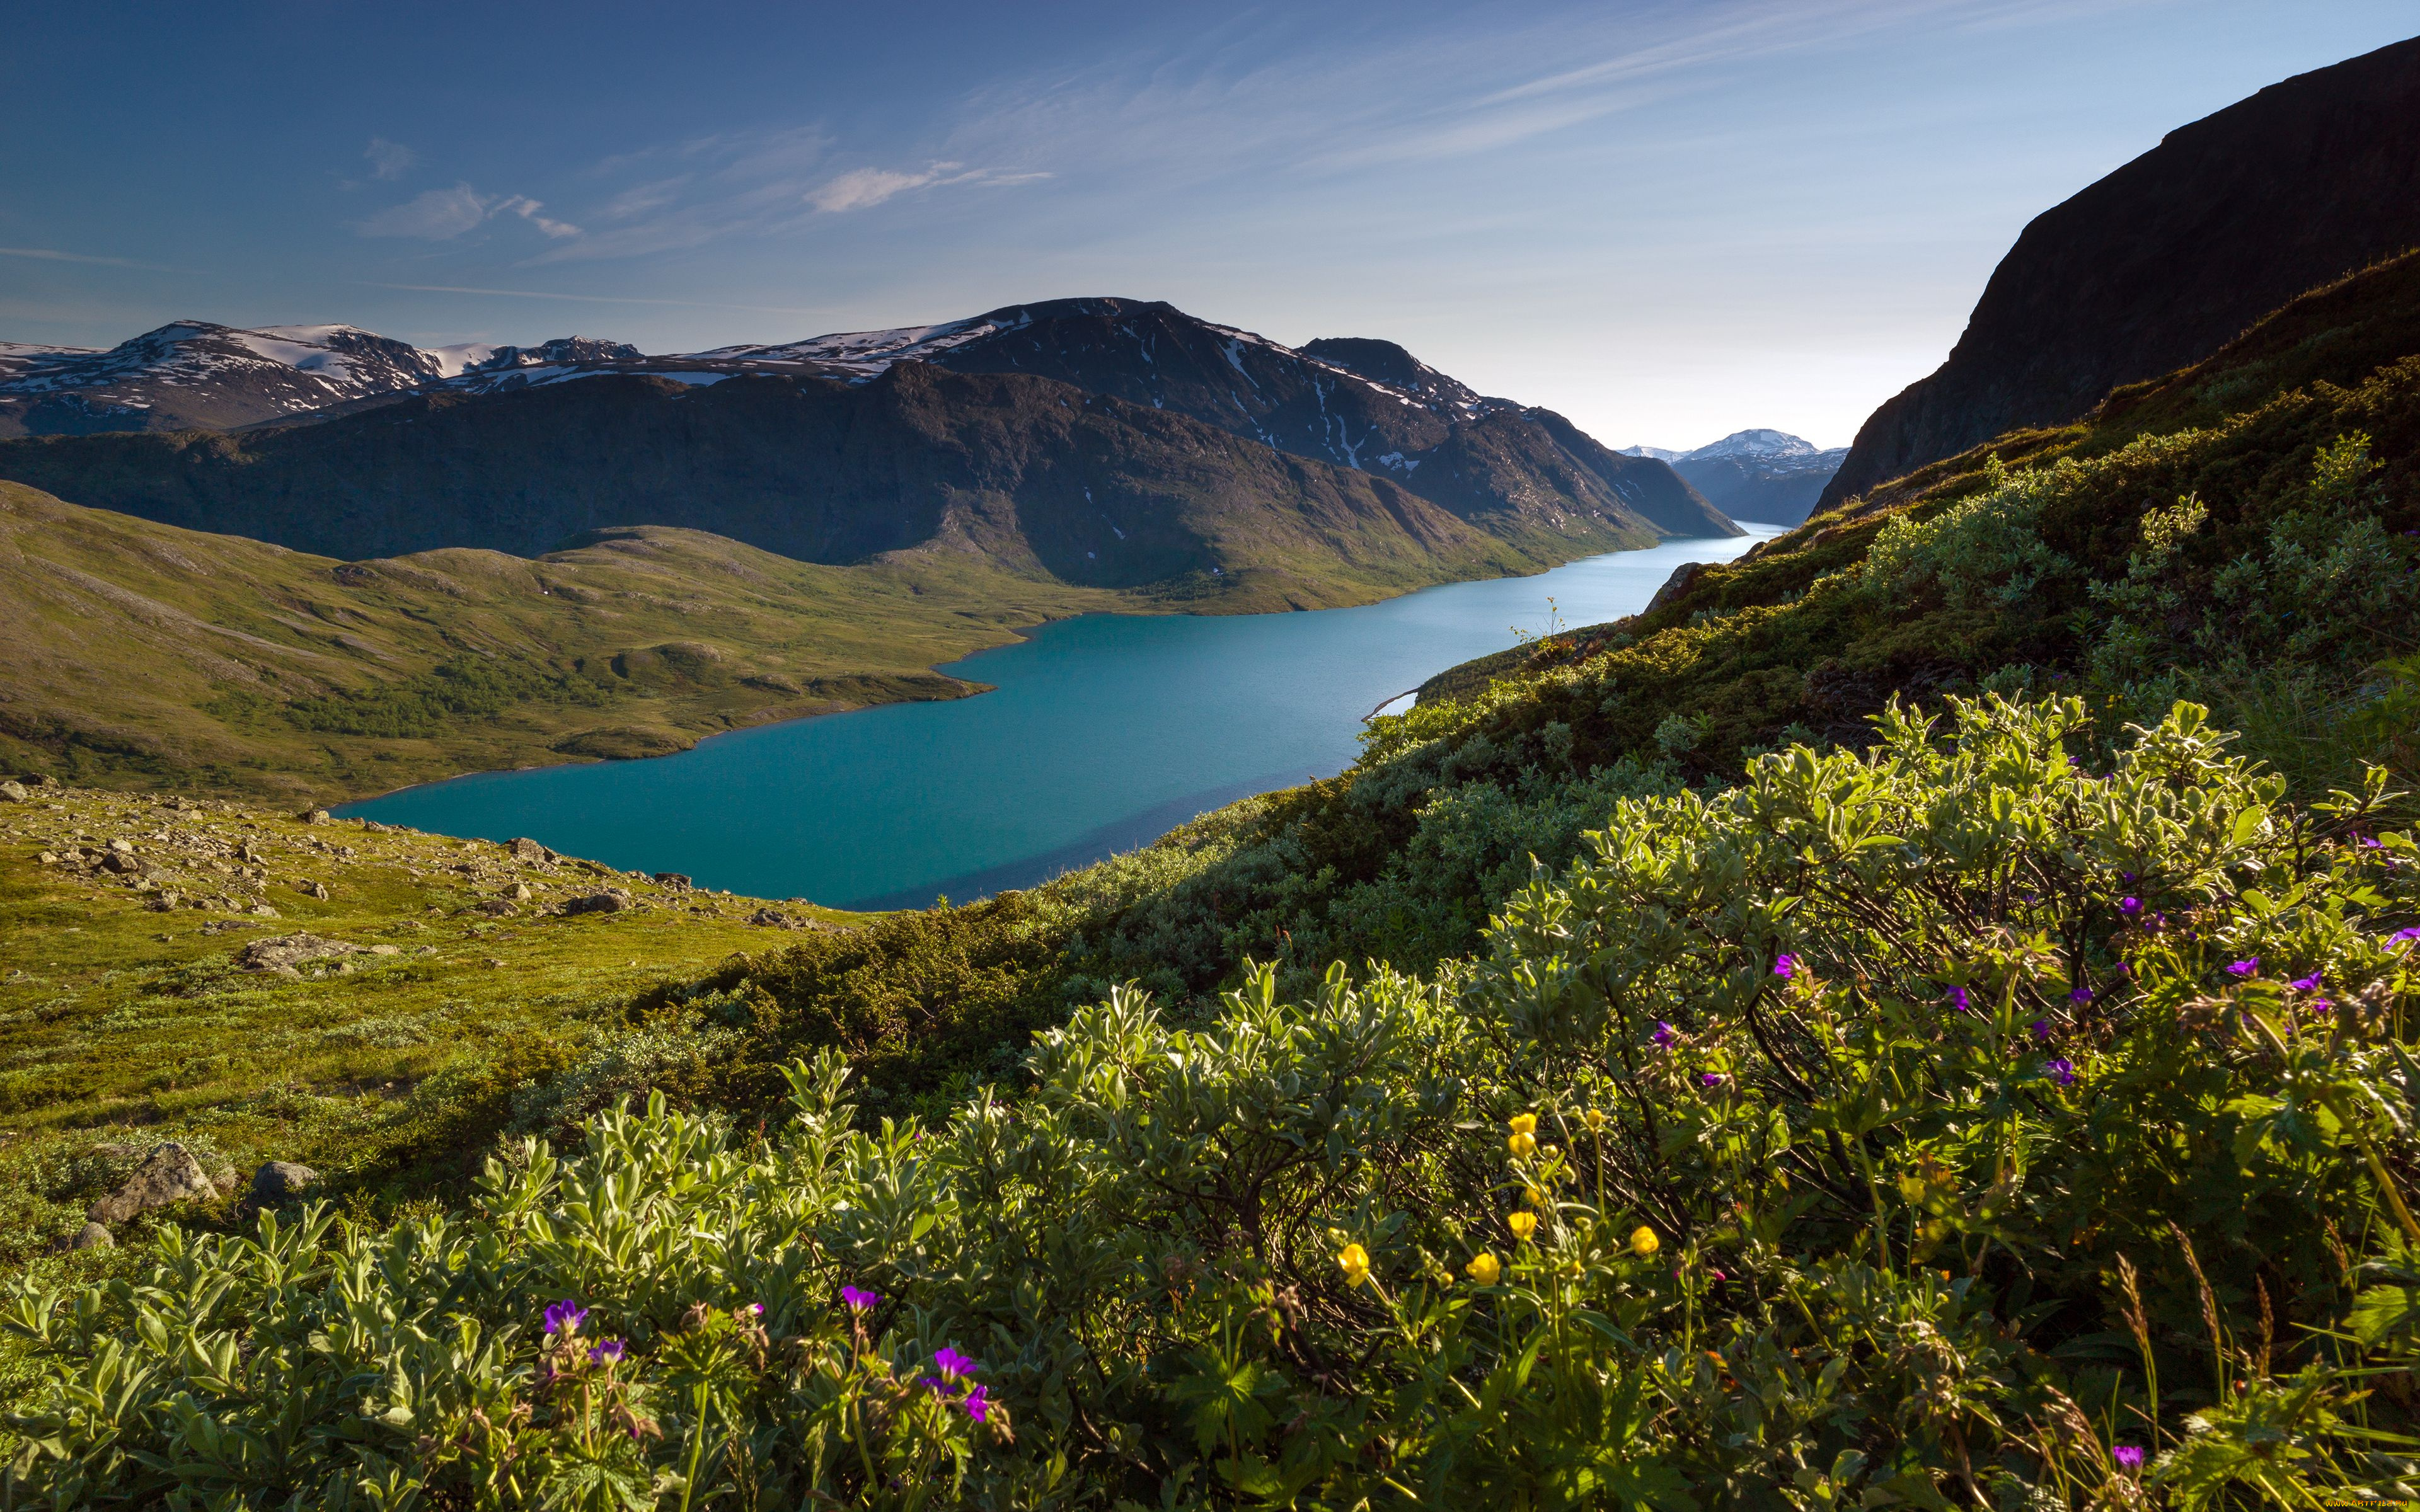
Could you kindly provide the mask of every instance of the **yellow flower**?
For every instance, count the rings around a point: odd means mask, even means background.
[[[1641,1258],[1651,1257],[1657,1253],[1660,1247],[1660,1242],[1651,1227],[1642,1225],[1633,1232],[1629,1240],[1629,1247],[1635,1255]]]
[[[1533,1134],[1526,1132],[1516,1132],[1509,1136],[1507,1143],[1510,1154],[1516,1158],[1526,1158],[1535,1153],[1537,1147],[1537,1142]]]
[[[1510,1215],[1507,1220],[1508,1226],[1517,1239],[1526,1241],[1533,1234],[1539,1221],[1535,1213],[1525,1211],[1518,1211]]]
[[[1548,1200],[1546,1194],[1536,1185],[1528,1185],[1524,1188],[1524,1198],[1528,1205],[1534,1208],[1544,1208]]]
[[[1367,1281],[1370,1271],[1369,1257],[1364,1247],[1357,1242],[1347,1242],[1339,1253],[1337,1258],[1349,1287],[1358,1288]]]
[[[1583,1120],[1587,1127],[1592,1131],[1600,1131],[1606,1120],[1606,1116],[1601,1110],[1591,1108],[1583,1115]]]
[[[1466,1268],[1467,1273],[1479,1286],[1487,1287],[1497,1285],[1501,1275],[1501,1262],[1490,1252],[1482,1251],[1474,1257]]]
[[[1537,1115],[1526,1113],[1514,1116],[1508,1121],[1508,1127],[1512,1134],[1518,1135],[1534,1134],[1538,1121]]]

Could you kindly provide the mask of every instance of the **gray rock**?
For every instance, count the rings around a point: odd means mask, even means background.
[[[108,1227],[98,1222],[87,1222],[70,1242],[70,1249],[76,1250],[114,1247],[115,1239]]]
[[[13,803],[29,801],[30,794],[23,784],[13,779],[0,780],[0,802],[8,802]]]
[[[296,891],[318,901],[328,901],[330,894],[324,884],[315,880],[305,880],[295,885]]]
[[[349,956],[362,952],[360,946],[301,933],[249,942],[235,955],[236,964],[243,969],[258,971],[289,970],[310,962]]]
[[[123,1186],[93,1206],[86,1215],[93,1224],[119,1224],[144,1211],[187,1200],[216,1198],[217,1191],[196,1158],[182,1145],[171,1142],[157,1147]]]
[[[301,822],[307,825],[323,825],[329,823],[333,817],[328,810],[315,807],[297,813],[296,818]]]
[[[270,1161],[258,1167],[251,1184],[249,1196],[254,1203],[264,1206],[276,1204],[295,1196],[318,1182],[318,1173],[307,1166],[295,1163]]]
[[[515,902],[525,902],[533,898],[533,890],[524,883],[515,882],[502,890],[501,897]]]
[[[138,874],[144,871],[143,863],[133,856],[130,850],[121,851],[114,848],[104,855],[101,864],[104,869],[114,873],[124,875]]]
[[[566,900],[560,909],[566,916],[594,913],[617,913],[633,908],[635,902],[633,895],[626,889],[608,887],[597,893]]]
[[[524,837],[514,839],[507,842],[507,848],[516,859],[530,862],[551,861],[557,859],[556,854],[535,840]]]
[[[677,889],[690,889],[693,885],[691,877],[686,874],[668,872],[653,872],[652,880],[659,885]]]

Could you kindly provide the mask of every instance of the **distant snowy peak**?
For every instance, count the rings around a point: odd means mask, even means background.
[[[1623,455],[1655,458],[1669,463],[1732,458],[1780,459],[1797,457],[1813,458],[1826,454],[1801,438],[1773,429],[1748,429],[1733,433],[1713,443],[1689,451],[1676,451],[1643,445],[1621,448]]]
[[[414,347],[346,325],[233,328],[208,321],[185,320],[158,328],[104,351],[13,347],[0,361],[0,433],[23,429],[52,433],[188,426],[224,428],[297,413],[427,382],[441,374],[437,360]]]

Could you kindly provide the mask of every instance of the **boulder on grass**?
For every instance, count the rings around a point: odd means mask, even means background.
[[[120,1224],[143,1211],[188,1200],[216,1198],[217,1190],[193,1153],[180,1144],[170,1142],[157,1147],[122,1187],[91,1207],[87,1215],[90,1222],[105,1225]]]
[[[69,1242],[71,1250],[83,1250],[96,1248],[114,1247],[115,1240],[109,1228],[101,1223],[88,1221]]]
[[[275,1205],[298,1195],[319,1181],[319,1174],[306,1165],[282,1161],[269,1161],[258,1167],[252,1181],[249,1193],[250,1201],[258,1206]]]
[[[635,905],[634,896],[628,889],[610,887],[597,893],[566,900],[561,906],[561,912],[566,915],[579,915],[594,913],[616,913],[628,910]]]

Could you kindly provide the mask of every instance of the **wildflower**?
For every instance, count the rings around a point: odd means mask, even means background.
[[[2045,1073],[2062,1088],[2071,1086],[2074,1079],[2074,1070],[2071,1061],[2063,1057],[2048,1060],[2043,1068]]]
[[[1534,1134],[1525,1132],[1515,1132],[1507,1138],[1508,1152],[1515,1158],[1526,1158],[1535,1153],[1538,1147]]]
[[[579,1306],[574,1300],[566,1298],[549,1306],[544,1315],[546,1335],[552,1335],[559,1333],[567,1336],[577,1331],[587,1315],[587,1309]]]
[[[987,1385],[977,1384],[970,1392],[961,1404],[973,1421],[980,1423],[985,1421],[989,1409]]]
[[[588,1353],[592,1363],[606,1365],[617,1363],[622,1359],[626,1351],[626,1346],[621,1339],[606,1339],[592,1347]]]
[[[1650,1037],[1652,1041],[1660,1048],[1668,1048],[1673,1044],[1677,1038],[1672,1026],[1668,1022],[1658,1020],[1655,1029]]]
[[[1524,1187],[1524,1199],[1531,1208],[1544,1208],[1548,1200],[1545,1193],[1535,1185],[1528,1185]]]
[[[1537,1214],[1528,1211],[1516,1211],[1507,1218],[1508,1227],[1517,1240],[1528,1241],[1534,1232],[1538,1223]]]
[[[2052,1030],[2046,1020],[2038,1019],[2030,1024],[2030,1030],[2038,1040],[2047,1041],[2052,1036]]]
[[[2257,973],[2260,964],[2259,958],[2256,956],[2250,958],[2230,963],[2226,968],[2227,973],[2238,978],[2248,978]]]
[[[1497,1285],[1501,1276],[1501,1263],[1491,1252],[1481,1251],[1467,1263],[1465,1273],[1481,1287],[1491,1287]]]
[[[2411,927],[2397,932],[2388,937],[2390,943],[2407,942],[2420,939],[2420,927]]]
[[[1952,986],[1948,991],[1949,1001],[1961,1014],[1972,1012],[1968,990],[1962,986]]]
[[[2094,1000],[2096,995],[2093,990],[2086,986],[2078,986],[2069,994],[2069,1001],[2072,1004],[2079,1006],[2087,1004]]]
[[[1591,1108],[1583,1115],[1583,1122],[1592,1131],[1600,1131],[1606,1122],[1606,1115],[1600,1110]]]
[[[765,1310],[761,1303],[751,1302],[738,1310],[746,1312],[754,1318],[761,1319]],[[878,1302],[879,1297],[873,1299]]]
[[[1538,1121],[1537,1114],[1525,1113],[1514,1116],[1508,1120],[1508,1128],[1512,1134],[1534,1134]]]
[[[860,1312],[870,1310],[881,1304],[882,1298],[879,1293],[851,1286],[844,1286],[840,1293],[845,1304],[855,1311]]]
[[[971,1376],[976,1363],[951,1347],[945,1346],[935,1354],[935,1362],[945,1379],[954,1380],[961,1376]]]
[[[1708,1072],[1699,1073],[1699,1080],[1702,1086],[1709,1088],[1720,1087],[1727,1079],[1722,1073]]]
[[[1727,1281],[1728,1277],[1726,1273],[1719,1268],[1710,1268],[1707,1273],[1712,1280],[1718,1283]]]
[[[2131,918],[2140,916],[2144,906],[2138,897],[2128,896],[2120,899],[2118,906],[2121,914]]]
[[[1370,1273],[1370,1260],[1365,1248],[1357,1242],[1348,1242],[1339,1252],[1337,1259],[1349,1287],[1357,1288],[1367,1281]]]
[[[2360,843],[2363,848],[2371,849],[2382,849],[2382,842],[2372,837],[2366,836],[2361,838]]]
[[[2113,1460],[2119,1469],[2130,1473],[2139,1471],[2145,1461],[2146,1452],[2144,1447],[2127,1444],[2119,1444],[2113,1447],[2112,1454]]]
[[[1634,1231],[1628,1240],[1629,1247],[1634,1255],[1641,1258],[1651,1257],[1660,1249],[1660,1242],[1651,1227],[1642,1225]]]
[[[2311,992],[2320,987],[2322,980],[2322,972],[2314,972],[2308,976],[2291,980],[2289,984],[2295,991]]]
[[[1799,964],[1797,958],[1790,954],[1785,953],[1778,956],[1773,969],[1773,974],[1786,980],[1792,980],[1796,975]]]
[[[2138,880],[2136,874],[2130,872],[2121,872],[2121,877],[2124,882],[2131,885]]]

